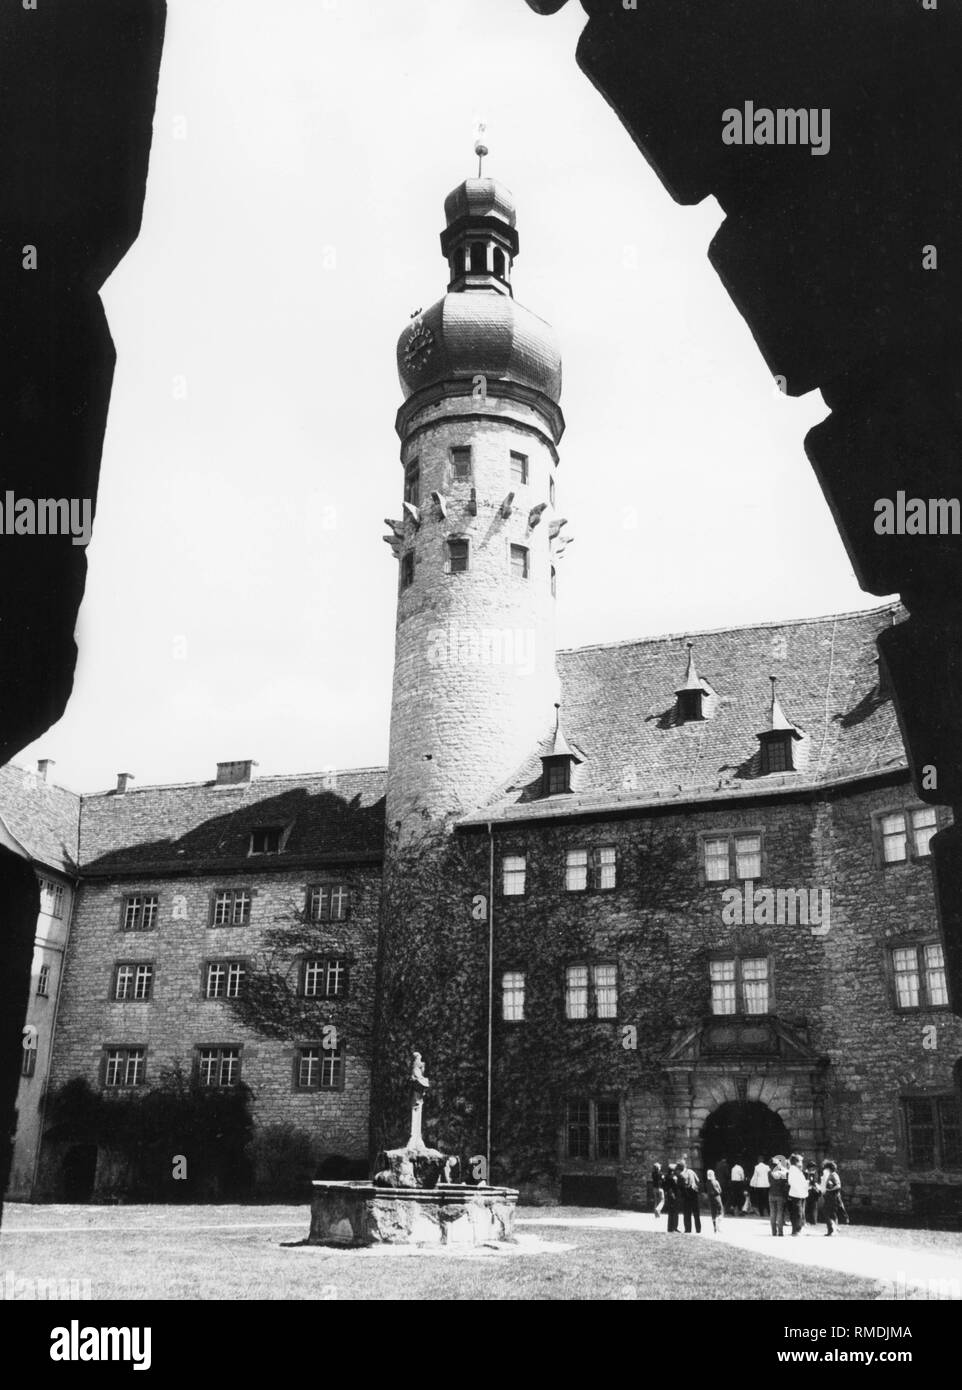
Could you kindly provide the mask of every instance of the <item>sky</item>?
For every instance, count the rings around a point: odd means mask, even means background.
[[[142,233],[102,291],[117,355],[72,696],[64,718],[15,760],[55,759],[50,779],[84,792],[110,787],[122,769],[144,784],[211,778],[217,761],[255,758],[259,776],[386,763],[397,577],[382,518],[398,514],[402,481],[394,419],[401,401],[394,347],[413,310],[441,298],[448,280],[438,241],[446,193],[475,172],[474,122],[487,122],[485,170],[515,193],[521,249],[514,273],[515,297],[558,329],[565,358],[559,504],[574,539],[558,572],[558,646],[566,647],[877,606],[882,601],[860,591],[803,449],[804,434],[828,413],[818,392],[796,400],[780,393],[705,255],[723,216],[712,198],[695,207],[676,206],[573,58],[585,13],[573,4],[549,20],[512,0],[170,0]]]

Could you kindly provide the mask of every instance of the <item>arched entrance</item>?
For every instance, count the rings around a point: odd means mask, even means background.
[[[723,1156],[732,1163],[739,1162],[749,1176],[760,1154],[768,1161],[776,1152],[788,1156],[792,1149],[792,1137],[780,1117],[766,1105],[757,1101],[730,1101],[722,1104],[706,1119],[702,1134],[702,1162],[705,1169],[713,1168]]]
[[[91,1200],[94,1188],[98,1155],[97,1145],[91,1144],[78,1144],[68,1149],[64,1157],[61,1177],[64,1200],[69,1203],[85,1203]]]

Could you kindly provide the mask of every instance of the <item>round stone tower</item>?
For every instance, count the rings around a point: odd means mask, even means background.
[[[413,317],[397,343],[398,370],[405,399],[395,422],[401,440],[402,494],[388,540],[399,562],[399,581],[386,826],[404,839],[417,827],[469,812],[483,804],[552,730],[556,695],[554,618],[555,562],[562,522],[556,508],[557,446],[562,433],[560,351],[553,329],[514,300],[511,280],[519,246],[513,197],[507,189],[490,178],[466,179],[445,201],[446,227],[440,238],[451,276],[445,297]]]

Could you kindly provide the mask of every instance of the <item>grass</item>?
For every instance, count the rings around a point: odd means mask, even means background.
[[[302,1245],[309,1224],[307,1207],[6,1206],[0,1241],[0,1282],[10,1270],[17,1279],[89,1280],[92,1299],[275,1299],[452,1300],[793,1299],[874,1299],[877,1283],[830,1271],[802,1268],[714,1241],[710,1235],[669,1237],[666,1232],[618,1228],[618,1213],[569,1208],[519,1208],[517,1249],[428,1250],[394,1247],[343,1250]]]

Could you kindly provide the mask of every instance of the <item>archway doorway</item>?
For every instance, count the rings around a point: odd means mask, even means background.
[[[71,1147],[64,1156],[61,1180],[64,1200],[69,1203],[85,1203],[91,1200],[94,1188],[98,1155],[97,1145],[91,1144],[79,1144]]]
[[[776,1152],[788,1156],[792,1149],[791,1135],[779,1116],[767,1106],[758,1101],[732,1102],[721,1104],[706,1120],[702,1134],[702,1162],[705,1169],[714,1168],[723,1156],[732,1163],[740,1162],[746,1172],[746,1177],[750,1174],[760,1154],[768,1161]]]

